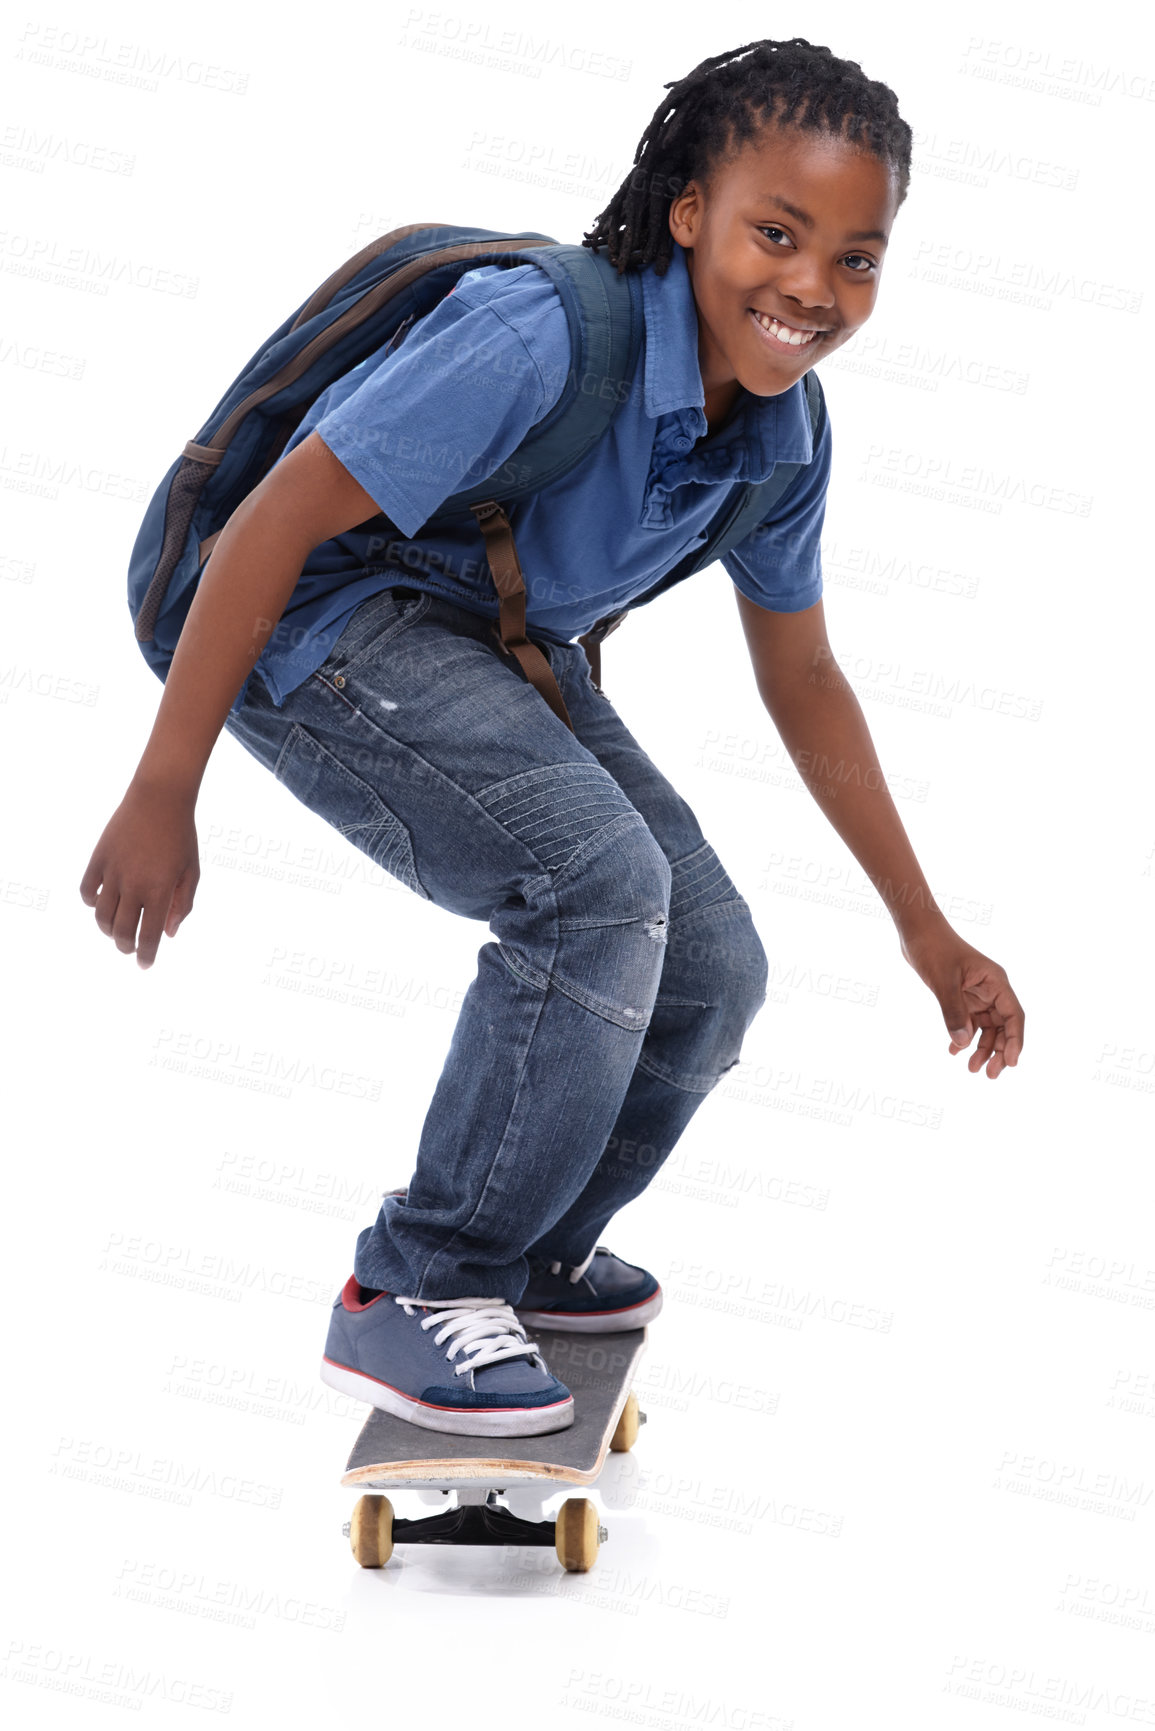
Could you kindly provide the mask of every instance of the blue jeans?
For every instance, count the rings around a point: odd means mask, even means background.
[[[485,921],[497,941],[483,943],[424,1123],[406,1198],[385,1198],[375,1223],[359,1236],[353,1273],[363,1285],[427,1300],[489,1294],[516,1304],[528,1279],[527,1252],[574,1266],[584,1261],[612,1216],[645,1189],[719,1076],[738,1062],[743,1036],[765,999],[769,965],[749,911],[685,801],[662,775],[594,683],[582,645],[539,641],[561,689],[575,733],[558,719],[495,637],[495,622],[426,593],[401,588],[373,595],[354,612],[328,659],[277,708],[257,675],[227,729],[296,796],[415,893],[465,917]]]

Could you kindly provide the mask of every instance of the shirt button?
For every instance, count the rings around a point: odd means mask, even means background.
[[[687,435],[679,435],[675,440],[675,448],[684,451],[689,449],[693,441]]]

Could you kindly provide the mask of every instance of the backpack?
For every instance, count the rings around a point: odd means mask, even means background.
[[[483,264],[534,265],[545,271],[561,295],[570,324],[572,362],[559,400],[497,471],[446,498],[424,527],[476,519],[501,607],[493,635],[567,727],[573,728],[545,655],[526,636],[524,579],[505,508],[570,471],[602,437],[631,388],[641,352],[644,319],[639,272],[618,272],[605,253],[533,232],[511,233],[446,225],[412,224],[379,236],[340,267],[258,349],[160,482],[147,508],[130,557],[127,598],[141,652],[160,679],[165,678],[203,568],[230,515],[271,469],[309,407],[328,386],[377,350],[393,351],[414,323],[453,289],[460,275]],[[711,524],[706,539],[628,607],[606,615],[580,638],[600,690],[600,643],[631,611],[711,563],[746,537],[794,481],[801,464],[778,465],[766,481],[734,488]],[[398,532],[382,512],[341,536],[367,574],[393,568],[378,555]],[[813,371],[804,375],[813,438],[817,441],[825,404]]]

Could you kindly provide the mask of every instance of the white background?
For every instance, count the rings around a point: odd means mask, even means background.
[[[348,6],[298,14],[211,2],[170,15],[131,5],[18,7],[0,37],[4,81],[0,717],[5,728],[1,922],[8,993],[4,1674],[17,1724],[186,1724],[215,1711],[240,1724],[425,1723],[784,1727],[1155,1724],[1155,1245],[1152,1240],[1150,947],[1155,841],[1149,796],[1150,182],[1155,45],[1119,8],[969,5],[958,15],[841,5],[702,9]],[[194,914],[147,974],[99,933],[77,885],[145,744],[161,691],[132,638],[124,572],[147,497],[251,352],[340,262],[391,226],[444,221],[581,238],[624,175],[666,81],[763,30],[825,43],[894,89],[917,142],[872,324],[822,367],[836,450],[824,541],[829,635],[860,697],[920,861],[963,936],[1004,965],[1028,1012],[1026,1054],[997,1084],[964,1070],[879,901],[798,780],[755,693],[728,579],[718,566],[632,618],[604,647],[606,691],[688,800],[751,905],[772,962],[771,992],[736,1070],[705,1104],[652,1188],[613,1223],[608,1242],[665,1283],[641,1384],[650,1423],[595,1493],[612,1535],[591,1575],[564,1577],[548,1554],[410,1549],[378,1574],[359,1571],[340,1532],[354,1501],[338,1480],[364,1411],[316,1379],[328,1310],[382,1189],[404,1181],[484,929],[427,905],[376,870],[222,735],[197,806],[203,874]]]

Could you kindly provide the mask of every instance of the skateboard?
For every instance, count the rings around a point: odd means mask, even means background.
[[[509,1485],[592,1485],[601,1472],[608,1452],[630,1450],[645,1419],[630,1385],[646,1344],[647,1328],[614,1333],[575,1333],[525,1328],[527,1336],[539,1346],[550,1368],[574,1394],[575,1417],[571,1427],[537,1436],[502,1438],[457,1435],[424,1429],[374,1407],[354,1444],[341,1483],[363,1491],[344,1530],[358,1564],[365,1569],[384,1566],[396,1544],[503,1545],[552,1546],[566,1572],[588,1572],[607,1536],[594,1503],[582,1496],[565,1499],[554,1520],[531,1521],[518,1517],[500,1500]],[[389,1497],[376,1493],[403,1489],[442,1492],[447,1506],[431,1516],[412,1519],[396,1518]]]

